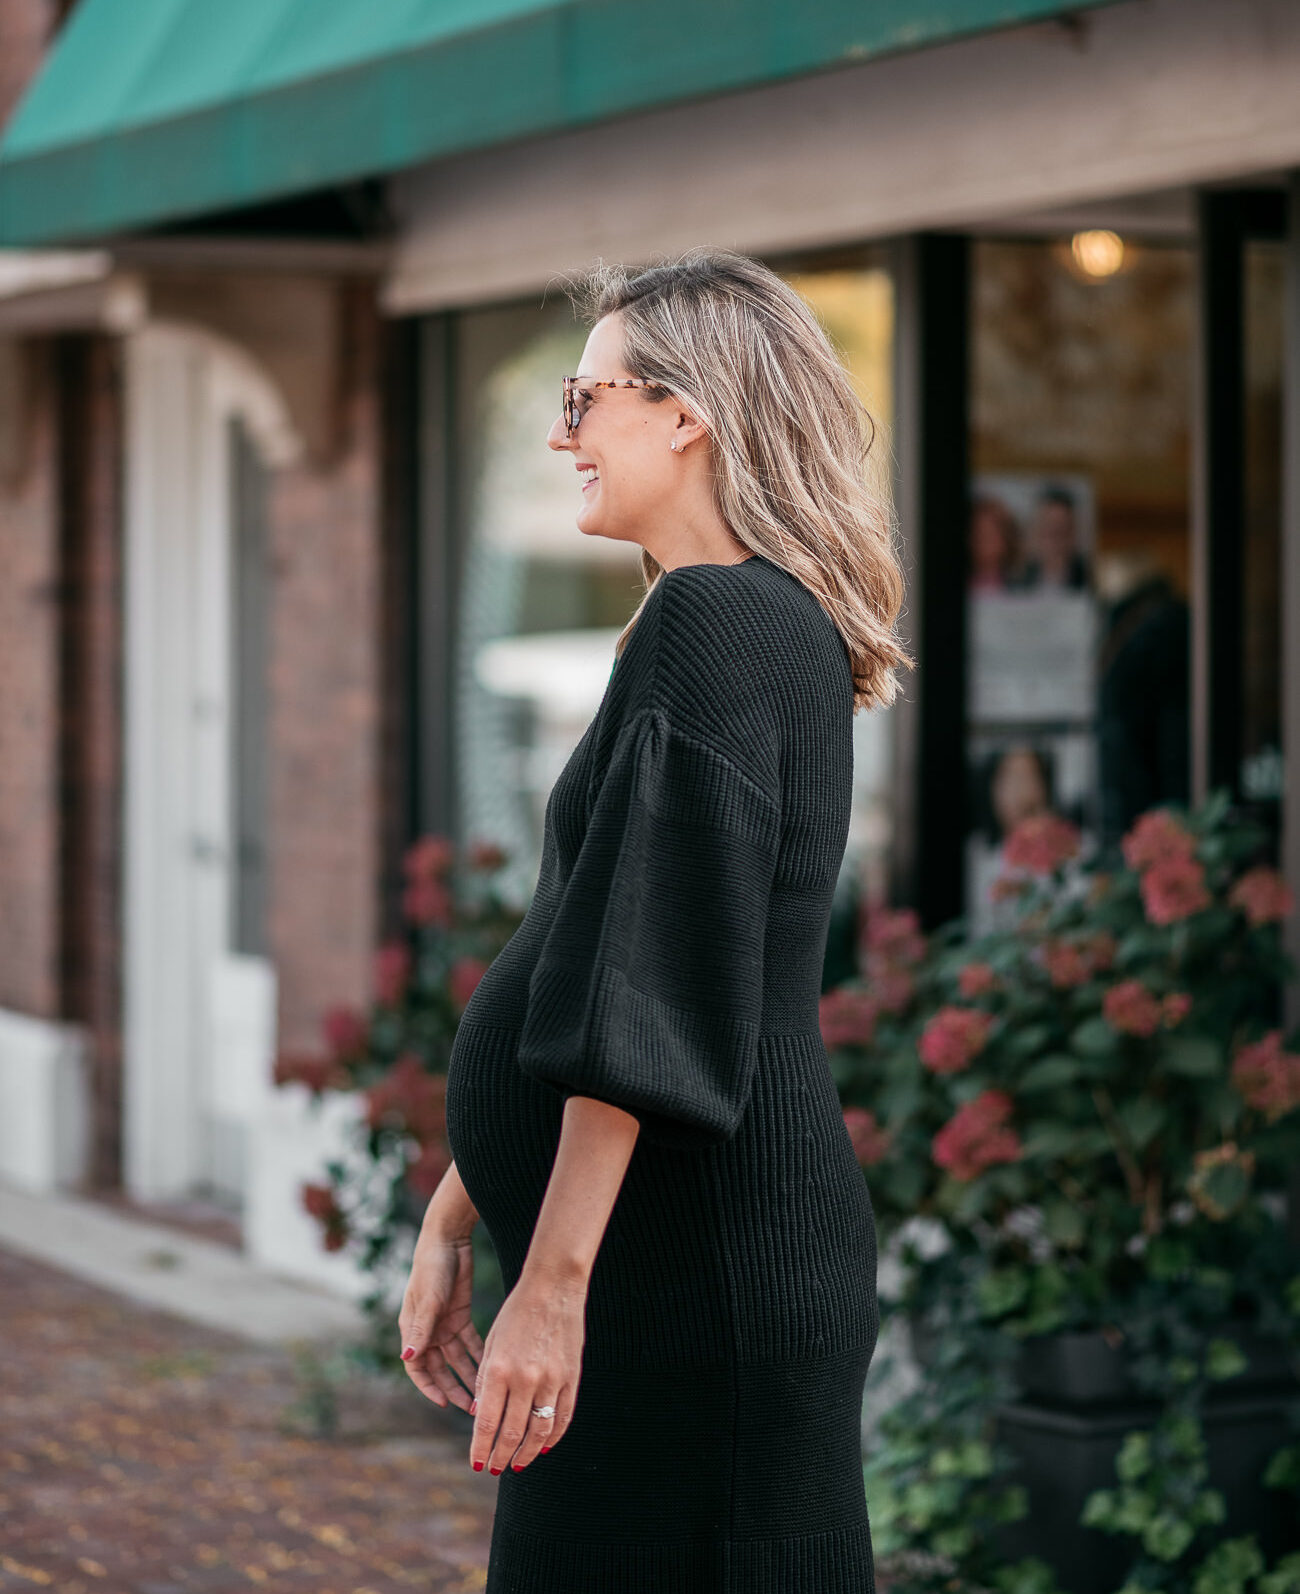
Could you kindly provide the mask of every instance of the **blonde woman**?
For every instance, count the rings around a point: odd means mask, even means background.
[[[892,631],[903,596],[889,513],[865,485],[866,417],[824,332],[799,297],[768,268],[737,254],[702,250],[633,275],[601,266],[576,294],[592,331],[546,443],[576,466],[580,534],[639,544],[647,591],[620,637],[609,687],[547,802],[540,876],[526,919],[480,983],[460,1023],[450,1064],[446,1115],[454,1163],[428,1206],[399,1321],[408,1373],[429,1398],[475,1414],[469,1463],[501,1475],[486,1590],[496,1594],[863,1594],[873,1583],[859,1438],[861,1395],[877,1332],[875,1223],[818,1032],[818,1000],[830,909],[850,817],[853,713],[891,702],[906,655]],[[471,1230],[481,1214],[500,1258],[508,1294],[484,1343],[469,1321]]]

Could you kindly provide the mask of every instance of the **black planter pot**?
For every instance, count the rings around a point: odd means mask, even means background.
[[[1115,1460],[1125,1434],[1154,1424],[1160,1407],[1143,1398],[1132,1381],[1128,1354],[1095,1332],[1045,1336],[1025,1343],[1018,1366],[1021,1399],[997,1409],[997,1438],[1019,1461],[1019,1479],[1030,1497],[1027,1517],[1001,1531],[998,1549],[1009,1558],[1035,1555],[1051,1565],[1067,1594],[1114,1594],[1140,1547],[1128,1535],[1114,1536],[1079,1525],[1085,1500],[1095,1489],[1116,1487]],[[1247,1330],[1226,1326],[1223,1335],[1237,1343],[1249,1362],[1242,1374],[1217,1387],[1203,1409],[1211,1485],[1223,1493],[1227,1509],[1223,1537],[1255,1532],[1269,1557],[1300,1547],[1300,1525],[1290,1519],[1288,1498],[1262,1485],[1262,1473],[1272,1455],[1291,1436],[1284,1407],[1300,1395],[1283,1345]]]

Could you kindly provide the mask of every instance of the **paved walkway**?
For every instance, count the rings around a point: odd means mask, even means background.
[[[444,1414],[404,1383],[391,1386],[357,1372],[337,1387],[337,1428],[325,1438],[311,1418],[343,1364],[328,1345],[238,1336],[102,1289],[11,1248],[0,1250],[0,1591],[47,1588],[61,1594],[227,1594],[252,1589],[274,1594],[382,1594],[482,1590],[497,1482],[467,1466],[470,1420],[458,1411]]]

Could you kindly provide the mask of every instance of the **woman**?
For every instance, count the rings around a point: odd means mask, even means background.
[[[479,984],[459,1024],[448,1075],[447,1122],[454,1163],[428,1206],[399,1320],[408,1372],[430,1399],[475,1413],[470,1463],[502,1473],[487,1584],[488,1594],[863,1594],[873,1579],[858,1430],[864,1381],[877,1333],[874,1220],[817,1028],[822,957],[851,808],[853,712],[894,698],[893,666],[911,662],[891,632],[903,595],[888,513],[863,484],[864,414],[824,333],[797,295],[764,266],[731,253],[699,252],[633,276],[602,266],[583,285],[590,337],[548,441],[581,475],[580,532],[639,544],[647,592],[620,638],[604,699],[548,798],[539,882],[525,920]],[[508,1296],[482,1344],[469,1321],[471,1231],[480,1213],[498,1252]]]

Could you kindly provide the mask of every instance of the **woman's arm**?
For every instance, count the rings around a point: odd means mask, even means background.
[[[478,1372],[470,1460],[476,1471],[488,1463],[495,1474],[512,1462],[517,1471],[559,1440],[571,1420],[581,1371],[586,1297],[591,1272],[640,1130],[636,1116],[601,1100],[574,1095],[566,1100],[556,1157],[521,1274],[488,1334]],[[557,1408],[551,1420],[530,1416],[534,1405]]]
[[[429,1202],[421,1225],[421,1237],[448,1241],[469,1238],[480,1216],[470,1200],[453,1161],[449,1166]]]

